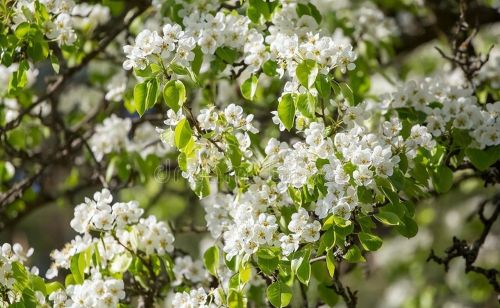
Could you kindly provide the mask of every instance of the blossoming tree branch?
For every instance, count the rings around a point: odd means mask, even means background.
[[[478,32],[500,21],[500,11],[487,1],[448,1],[440,6],[432,1],[286,1],[270,0],[226,1],[142,0],[136,1],[0,0],[0,230],[11,232],[28,216],[37,216],[44,207],[55,203],[72,209],[73,218],[65,222],[75,238],[61,247],[51,247],[50,266],[42,271],[28,260],[34,250],[19,243],[4,243],[0,252],[0,307],[325,307],[340,304],[355,308],[363,294],[346,282],[353,268],[363,268],[373,251],[383,250],[385,238],[391,232],[402,238],[415,238],[420,226],[415,214],[421,202],[454,191],[462,181],[473,178],[497,189],[500,181],[500,59],[498,47],[479,48]],[[478,265],[476,260],[500,213],[500,194],[484,197],[473,215],[479,221],[481,233],[477,238],[449,238],[450,248],[428,251],[428,261],[437,263],[443,276],[453,258],[463,259],[463,272],[480,276],[493,292],[500,293],[498,268]],[[164,195],[175,195],[193,208],[204,209],[203,223],[156,217],[150,206]],[[441,61],[440,68],[412,70],[402,64],[417,47]],[[188,253],[179,237],[186,232],[195,235],[195,242],[208,241],[199,254]],[[145,195],[124,196],[123,191],[140,187]],[[169,203],[163,203],[163,211],[170,212]]]

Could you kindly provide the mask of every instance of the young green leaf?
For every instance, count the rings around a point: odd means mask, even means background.
[[[379,249],[381,247],[382,243],[382,239],[379,237],[373,234],[362,232],[361,231],[358,235],[359,240],[364,249],[370,251],[375,251]]]
[[[452,170],[448,167],[443,165],[439,165],[434,171],[432,175],[432,178],[434,187],[438,193],[444,193],[448,192],[451,188],[453,184],[453,174]]]
[[[348,101],[349,105],[354,106],[355,104],[353,92],[349,85],[345,83],[340,83],[339,86],[342,94],[344,98]]]
[[[333,252],[331,249],[327,251],[326,258],[326,263],[328,271],[331,277],[333,277],[335,272],[335,259],[333,253]]]
[[[264,274],[268,275],[272,275],[278,266],[279,262],[279,258],[274,252],[269,249],[259,249],[257,253],[257,264]]]
[[[384,211],[380,211],[380,212],[374,215],[374,216],[376,219],[384,224],[389,225],[398,225],[400,220],[399,221],[399,217],[395,214],[391,212]]]
[[[471,162],[475,167],[481,171],[485,171],[487,169],[493,164],[500,159],[500,146],[496,146],[483,150],[471,148],[468,148],[464,151],[469,158]]]
[[[248,100],[253,101],[257,88],[258,82],[258,78],[254,75],[251,76],[251,77],[244,81],[241,85],[240,89],[243,97]]]
[[[163,90],[163,96],[164,100],[168,106],[176,112],[182,107],[186,99],[186,90],[184,85],[181,81],[177,80],[170,80],[165,86]]]
[[[283,95],[280,100],[278,106],[278,115],[281,121],[284,125],[287,130],[291,130],[291,127],[292,129],[295,118],[295,106],[294,101],[292,96],[290,93]]]
[[[292,297],[292,292],[290,287],[284,283],[280,281],[276,281],[269,286],[266,291],[267,297],[270,303],[275,307],[283,307],[287,306],[290,302]]]
[[[204,254],[203,259],[205,267],[213,276],[217,276],[217,270],[219,266],[219,250],[218,246],[214,245],[206,250]]]
[[[364,257],[363,257],[359,248],[355,245],[354,245],[349,248],[349,250],[343,255],[344,259],[351,263],[355,263],[364,262],[366,261]]]
[[[186,118],[183,118],[177,125],[175,129],[175,137],[174,135],[175,144],[179,150],[180,150],[184,149],[191,139],[192,137],[192,130]]]
[[[297,78],[302,85],[307,88],[311,88],[314,84],[316,80],[318,73],[318,67],[316,63],[316,61],[310,59],[306,59],[299,64],[296,69],[296,74]]]

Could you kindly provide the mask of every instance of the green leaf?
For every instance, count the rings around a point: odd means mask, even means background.
[[[243,268],[239,270],[239,278],[242,284],[243,283],[247,283],[251,278],[251,267],[248,265]]]
[[[319,245],[316,253],[317,255],[321,255],[326,251],[332,248],[335,244],[335,232],[331,229],[330,229],[320,236]]]
[[[41,36],[41,38],[31,41],[30,42],[27,49],[28,56],[34,61],[37,62],[45,59],[48,57],[49,51],[48,43]]]
[[[276,62],[271,60],[267,60],[262,66],[262,69],[265,74],[271,77],[274,77],[278,75],[277,70],[278,66]]]
[[[146,106],[146,110],[147,110],[154,106],[154,105],[157,101],[159,94],[159,84],[158,80],[155,78],[147,81],[147,85]]]
[[[163,90],[163,96],[164,100],[168,106],[176,112],[181,108],[186,100],[186,90],[184,85],[181,81],[177,80],[172,80],[167,82]]]
[[[381,247],[382,243],[382,239],[379,237],[373,234],[362,232],[361,231],[358,235],[359,240],[364,249],[370,251],[375,251],[379,249]]]
[[[203,52],[202,52],[200,47],[199,46],[195,46],[197,47],[193,49],[195,56],[192,62],[191,61],[191,66],[192,70],[195,74],[199,74],[201,67],[203,63]]]
[[[142,116],[146,110],[146,101],[147,93],[148,89],[147,82],[142,82],[144,83],[139,83],[135,85],[133,93],[134,99],[134,103],[136,111],[138,112],[140,116]]]
[[[239,56],[239,54],[237,50],[227,47],[219,47],[215,52],[216,55],[223,60],[228,64],[233,64]]]
[[[291,266],[292,271],[296,274],[299,281],[306,285],[309,283],[311,272],[310,257],[311,251],[307,247],[303,249],[296,252],[292,255]]]
[[[64,287],[61,283],[56,281],[57,282],[54,282],[46,283],[46,290],[48,295],[49,295],[54,292],[58,290],[60,290],[64,288]]]
[[[330,83],[325,75],[320,74],[317,78],[315,85],[316,89],[317,89],[320,96],[324,99],[329,99],[331,95],[331,88]]]
[[[16,27],[15,32],[15,36],[20,39],[23,39],[30,31],[31,27],[29,23],[27,22],[22,22]]]
[[[13,262],[12,264],[12,268],[13,276],[15,280],[15,284],[14,286],[16,290],[20,291],[26,287],[28,283],[28,273],[26,269],[21,263],[17,262]]]
[[[257,253],[257,264],[261,271],[265,274],[271,276],[274,272],[278,266],[279,262],[279,258],[272,250],[268,249],[259,249]]]
[[[217,276],[217,270],[219,266],[219,250],[218,246],[214,245],[206,250],[204,254],[203,259],[205,267],[213,276]]]
[[[39,277],[40,276],[31,275],[30,279],[31,281],[31,289],[34,291],[39,291],[43,293],[45,295],[47,295],[47,291],[45,283],[43,278]]]
[[[353,92],[349,85],[345,83],[340,83],[339,85],[341,92],[343,96],[348,102],[351,106],[354,106],[355,104]]]
[[[195,180],[195,187],[194,191],[196,194],[200,199],[205,197],[209,195],[210,193],[210,187],[209,176],[203,174],[198,176]]]
[[[360,202],[369,204],[372,203],[374,198],[373,191],[369,189],[364,186],[358,186],[357,191],[358,199]]]
[[[360,249],[355,245],[354,245],[349,248],[349,250],[344,254],[343,258],[349,262],[352,263],[366,262],[366,260],[362,255]]]
[[[295,106],[294,101],[292,96],[289,92],[288,94],[283,95],[280,100],[278,106],[278,115],[281,121],[284,125],[286,129],[290,131],[293,126],[293,125],[295,118]]]
[[[315,97],[309,93],[307,94],[301,94],[297,96],[296,101],[296,106],[300,113],[304,116],[310,118],[315,118],[316,101]]]
[[[399,221],[399,217],[395,214],[391,212],[384,211],[380,211],[380,212],[374,215],[374,216],[376,219],[384,224],[389,225],[398,225],[400,220]]]
[[[131,264],[133,259],[132,256],[127,253],[123,253],[123,254],[118,255],[113,259],[111,263],[110,270],[113,273],[122,273],[126,272]]]
[[[70,270],[73,276],[74,281],[78,284],[79,284],[83,283],[84,279],[85,261],[84,253],[82,252],[71,257],[70,264]]]
[[[500,146],[496,146],[484,150],[469,148],[466,149],[465,152],[471,162],[475,167],[481,171],[485,171],[486,170],[497,161],[500,159]]]
[[[227,154],[229,157],[233,166],[237,167],[241,165],[242,156],[243,156],[239,147],[239,143],[235,136],[230,134],[226,134],[225,137],[226,140],[228,145],[228,150]]]
[[[58,60],[56,56],[55,55],[51,55],[50,58],[52,67],[55,73],[58,74],[60,69],[60,65]]]
[[[292,292],[290,287],[284,283],[280,281],[276,281],[269,286],[266,291],[269,302],[275,307],[283,307],[287,306],[290,302],[292,297]]]
[[[175,144],[178,149],[182,150],[188,144],[192,137],[192,130],[186,118],[183,118],[177,125],[175,129],[175,138],[174,136]]]
[[[418,226],[414,219],[408,216],[404,216],[401,220],[399,225],[395,227],[398,232],[402,235],[408,238],[411,238],[415,236],[418,232]]]
[[[258,82],[258,78],[254,75],[251,76],[251,77],[244,81],[241,85],[240,89],[243,97],[248,100],[253,101],[257,88]]]
[[[328,271],[331,277],[333,277],[335,272],[335,259],[332,250],[328,250],[326,256],[326,263]]]
[[[318,69],[317,65],[315,61],[310,59],[306,59],[296,67],[296,74],[297,78],[302,85],[308,89],[312,87],[314,84],[316,80],[316,78],[318,74]]]
[[[451,169],[446,166],[442,165],[439,165],[434,171],[432,175],[433,184],[435,189],[438,193],[444,193],[448,192],[451,188],[453,184],[453,173]]]
[[[318,293],[321,300],[326,304],[331,307],[334,307],[338,302],[339,297],[331,287],[328,287],[321,283],[318,287]]]
[[[228,307],[231,308],[242,308],[246,307],[243,295],[241,293],[234,290],[231,290],[228,297]]]

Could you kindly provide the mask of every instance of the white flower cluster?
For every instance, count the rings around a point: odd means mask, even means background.
[[[318,220],[314,220],[311,222],[309,222],[310,218],[308,212],[304,208],[300,208],[296,213],[292,214],[291,220],[288,225],[288,229],[293,233],[289,234],[282,234],[280,237],[282,252],[284,255],[288,255],[297,250],[301,242],[316,242],[320,236],[321,224]]]
[[[384,13],[377,8],[376,5],[371,2],[363,2],[358,9],[354,11],[352,18],[352,25],[355,30],[355,35],[361,39],[377,43],[381,41],[385,41],[390,38],[398,35],[399,31],[393,18],[384,15]]]
[[[79,253],[84,252],[89,249],[97,249],[101,258],[100,262],[104,267],[117,256],[125,252],[125,248],[119,243],[115,239],[111,234],[105,234],[101,239],[92,237],[88,232],[82,235],[83,236],[78,235],[60,250],[55,250],[51,252],[50,256],[53,261],[45,276],[48,280],[57,277],[59,268],[69,269],[70,265],[71,257]]]
[[[3,287],[8,289],[12,289],[15,282],[14,273],[12,267],[12,262],[18,262],[22,265],[33,253],[33,248],[28,249],[25,253],[23,248],[20,244],[16,243],[12,246],[8,243],[4,243],[1,247],[0,252],[0,291]],[[35,268],[33,268],[32,271],[37,272],[39,271]],[[2,301],[0,297],[0,305]]]
[[[49,299],[52,303],[54,307],[69,307],[74,308],[79,307],[112,308],[117,307],[119,301],[125,298],[124,284],[122,280],[102,277],[98,272],[94,272],[91,279],[87,279],[81,285],[70,285],[64,290],[57,291],[50,294]]]
[[[400,155],[405,155],[410,160],[416,156],[419,148],[433,149],[436,143],[425,126],[413,125],[407,138],[402,138],[402,124],[397,117],[381,123],[371,132],[364,124],[367,117],[366,103],[356,106],[338,106],[346,129],[335,134],[333,139],[328,137],[324,124],[320,122],[310,122],[302,132],[305,140],[296,142],[291,147],[286,143],[271,138],[265,148],[265,156],[259,164],[260,177],[252,178],[253,182],[244,193],[239,193],[236,197],[219,193],[204,202],[207,225],[213,236],[218,237],[223,234],[225,251],[228,259],[238,254],[251,255],[261,246],[281,247],[282,254],[287,255],[296,250],[301,243],[318,241],[321,224],[319,220],[311,219],[307,210],[303,208],[292,214],[292,221],[288,224],[286,232],[280,233],[278,226],[280,207],[292,204],[288,189],[309,189],[312,178],[320,176],[324,178],[326,191],[313,204],[313,211],[320,220],[332,214],[349,219],[353,210],[361,204],[358,198],[358,186],[377,191],[376,178],[386,178],[393,175],[394,170],[400,162]],[[317,164],[319,160],[326,161],[319,169]],[[276,173],[280,181],[272,180]]]
[[[96,126],[94,134],[89,141],[92,150],[97,160],[101,161],[105,154],[108,154],[114,152],[119,152],[126,149],[129,141],[128,137],[132,124],[130,118],[120,118],[114,114],[104,120],[102,124]]]
[[[468,131],[473,140],[472,146],[482,148],[489,146],[500,145],[500,122],[499,118],[500,110],[500,102],[486,104],[483,109],[477,102],[477,98],[473,94],[473,90],[469,88],[460,88],[449,84],[437,78],[427,78],[420,82],[410,81],[386,98],[386,102],[390,104],[391,108],[412,108],[427,115],[425,123],[429,131],[432,135],[437,137],[449,132],[453,129],[460,129]]]
[[[223,159],[227,161],[229,167],[231,162],[220,149],[226,150],[229,146],[224,138],[224,134],[230,134],[236,137],[238,142],[240,151],[247,157],[252,157],[252,152],[248,150],[251,144],[249,133],[257,133],[258,129],[252,125],[254,114],[245,115],[242,107],[234,104],[230,104],[222,111],[218,111],[214,106],[202,109],[196,119],[199,126],[194,128],[195,144],[195,155],[187,158],[187,171],[182,173],[183,177],[187,178],[192,185],[194,185],[195,177],[200,174],[210,174],[217,171],[217,164]],[[185,119],[181,108],[176,114],[171,108],[167,113],[167,119],[164,123],[169,127],[165,129],[158,129],[163,142],[173,146],[175,126],[183,119]],[[200,136],[205,133],[210,133],[211,136],[209,140]],[[204,130],[200,133],[198,129]]]
[[[187,255],[183,257],[176,257],[175,262],[173,269],[174,275],[175,273],[176,281],[172,284],[177,285],[182,283],[184,279],[185,279],[195,284],[205,281],[209,280],[209,274],[204,268],[203,262],[200,260],[193,261],[190,255]]]
[[[128,251],[125,247],[133,251],[140,251],[148,255],[155,254],[162,255],[173,251],[174,237],[166,223],[157,221],[155,217],[141,218],[144,211],[139,207],[137,202],[131,201],[126,203],[118,202],[112,204],[113,198],[109,190],[105,189],[94,194],[93,199],[85,198],[85,202],[75,207],[74,216],[70,223],[71,227],[83,235],[78,235],[60,251],[56,250],[50,254],[54,262],[45,276],[50,279],[57,276],[58,268],[69,268],[71,257],[88,249],[97,249],[101,258],[101,262],[104,267],[117,256]],[[93,230],[102,232],[102,238],[94,238],[88,233]]]
[[[263,245],[276,246],[277,240],[277,233],[278,227],[275,216],[263,213],[259,215],[257,219],[253,219],[247,212],[247,218],[242,220],[242,217],[235,217],[236,224],[232,228],[224,233],[224,242],[225,240],[224,251],[227,253],[226,258],[229,260],[243,251],[248,256],[249,256],[257,251],[259,247]],[[243,207],[243,205],[239,203],[238,207]],[[247,206],[248,209],[251,206]]]
[[[276,216],[271,213],[279,213],[278,209],[284,206],[289,206],[293,203],[286,191],[280,192],[274,182],[270,181],[265,181],[257,177],[252,179],[253,182],[245,192],[235,198],[233,195],[219,193],[212,196],[203,201],[206,213],[206,220],[208,228],[212,235],[217,238],[222,234],[224,239],[224,250],[227,254],[228,259],[243,252],[248,257],[255,252],[260,247],[280,247],[279,239],[280,235]]]
[[[86,233],[91,230],[102,230],[107,231],[111,230],[115,227],[119,228],[123,228],[127,225],[137,223],[144,212],[135,201],[133,201],[126,203],[116,203],[111,205],[113,198],[109,190],[104,189],[100,192],[96,192],[93,197],[93,199],[85,198],[85,202],[75,207],[74,216],[70,224],[73,229],[79,233]]]
[[[132,127],[132,122],[130,118],[121,118],[113,114],[104,120],[103,123],[96,126],[94,135],[89,140],[89,144],[97,160],[101,161],[106,154],[117,153],[124,151],[139,153],[143,158],[150,154],[154,154],[158,156],[164,156],[170,149],[162,145],[154,127],[147,122],[142,124],[135,130],[133,139],[129,139],[129,135]]]
[[[220,307],[213,303],[211,304],[207,304],[208,295],[204,289],[200,287],[197,289],[193,289],[188,292],[185,291],[181,293],[182,292],[175,293],[174,297],[172,301],[172,307],[185,308],[205,308]]]
[[[218,47],[225,46],[237,49],[242,49],[246,36],[245,34],[248,29],[249,19],[240,15],[226,15],[219,11],[215,16],[208,13],[204,14],[196,12],[184,17],[183,22],[185,30],[182,30],[181,26],[176,24],[166,24],[163,28],[163,37],[156,32],[147,29],[142,31],[137,35],[134,45],[125,45],[124,49],[127,59],[123,64],[124,69],[128,70],[132,68],[144,69],[156,56],[160,56],[163,62],[173,62],[183,65],[187,65],[194,60],[195,55],[193,51],[196,45],[200,46],[202,52],[207,55],[213,55]]]
[[[242,52],[242,57],[248,72],[257,72],[267,60],[274,60],[279,64],[278,72],[281,76],[287,71],[289,76],[295,78],[295,67],[305,59],[312,59],[321,65],[321,72],[327,73],[334,68],[339,67],[342,72],[354,69],[356,56],[349,42],[340,32],[336,32],[334,36],[320,36],[317,21],[309,15],[298,16],[295,3],[287,3],[273,15],[272,24],[269,28],[269,36],[250,26],[250,20],[245,16],[220,12],[214,15],[196,10],[183,18],[183,28],[176,24],[168,24],[163,27],[162,36],[158,32],[147,29],[142,31],[137,35],[134,45],[125,45],[124,49],[127,59],[123,64],[124,69],[128,70],[133,68],[144,69],[149,63],[158,61],[188,65],[195,57],[193,50],[197,44],[205,55],[213,55],[219,47],[227,47]]]
[[[115,75],[110,79],[106,85],[106,88],[107,92],[105,96],[105,99],[109,101],[119,101],[123,98],[123,94],[125,93],[127,82],[127,78],[126,74],[122,71],[121,71]]]
[[[359,205],[357,193],[357,186],[376,189],[375,177],[385,178],[392,175],[395,167],[400,161],[398,152],[406,149],[408,157],[415,155],[417,147],[423,147],[433,148],[434,143],[430,134],[426,132],[425,127],[416,126],[412,127],[412,136],[405,141],[400,135],[402,126],[396,118],[390,122],[386,121],[383,125],[384,132],[388,135],[368,133],[364,127],[356,126],[345,132],[337,133],[334,139],[335,151],[328,158],[329,163],[323,166],[322,170],[325,176],[327,190],[327,194],[316,202],[315,214],[320,218],[324,218],[330,214],[334,214],[349,220],[352,211]],[[348,166],[354,169],[352,176],[348,170]]]
[[[269,28],[270,35],[266,36],[264,40],[270,46],[270,57],[278,62],[280,67],[279,72],[282,76],[286,67],[290,76],[295,76],[295,67],[305,59],[315,60],[321,67],[320,72],[325,74],[334,68],[338,67],[344,73],[348,70],[353,70],[355,67],[354,60],[357,58],[348,39],[339,31],[335,32],[333,36],[323,36],[319,34],[319,25],[313,17],[308,15],[298,16],[295,3],[283,4],[283,8],[279,11],[273,14],[272,24]],[[254,39],[253,46],[265,46],[261,41]],[[261,67],[254,67],[255,71]]]
[[[51,19],[45,22],[44,27],[44,32],[49,39],[57,41],[59,45],[71,45],[76,41],[77,37],[74,29],[81,29],[92,30],[97,26],[105,23],[110,17],[110,12],[108,7],[97,4],[93,5],[85,4],[81,4],[75,5],[74,0],[41,0],[40,3],[44,5],[50,15]],[[34,14],[36,14],[36,8],[35,1],[26,0],[16,1],[14,8],[14,12],[12,20],[13,29],[23,22],[30,22],[34,20]]]

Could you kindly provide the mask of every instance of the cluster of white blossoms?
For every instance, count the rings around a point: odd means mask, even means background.
[[[103,123],[96,126],[94,135],[89,140],[89,144],[94,155],[98,161],[102,160],[106,154],[114,153],[118,153],[126,151],[139,153],[143,157],[152,154],[159,156],[165,155],[170,149],[161,143],[154,127],[148,122],[142,124],[135,129],[133,138],[129,138],[132,127],[132,120],[129,118],[121,118],[113,114],[104,120]]]
[[[468,131],[473,140],[471,146],[479,148],[483,148],[500,144],[500,122],[499,118],[500,110],[500,102],[491,103],[482,107],[478,104],[471,88],[462,88],[451,85],[437,78],[428,78],[419,82],[412,81],[408,82],[397,91],[385,97],[386,102],[390,107],[395,109],[402,108],[412,108],[418,111],[422,112],[426,115],[425,124],[428,130],[433,136],[437,137],[447,133],[450,133],[452,129],[460,129]]]
[[[69,268],[71,257],[88,249],[97,249],[101,258],[101,262],[104,267],[117,256],[126,252],[126,247],[132,251],[140,251],[148,255],[156,254],[163,255],[173,251],[174,236],[165,222],[157,221],[155,217],[142,218],[143,211],[135,200],[126,203],[120,202],[112,203],[113,198],[109,190],[105,189],[94,194],[93,199],[85,198],[85,202],[75,207],[74,216],[70,223],[71,227],[82,235],[78,235],[60,251],[56,250],[50,254],[54,262],[46,275],[49,279],[57,276],[58,268]],[[101,238],[95,238],[90,235],[89,231],[101,231]],[[113,264],[110,269],[113,270]]]
[[[181,284],[185,279],[195,284],[203,282],[208,280],[210,276],[205,269],[202,261],[200,260],[193,261],[192,257],[188,255],[176,258],[173,270],[176,280],[172,285],[177,285]]]
[[[125,45],[124,49],[127,59],[122,66],[128,70],[133,68],[144,69],[147,65],[160,61],[164,63],[176,62],[176,64],[187,65],[195,58],[194,47],[199,46],[201,50],[209,59],[221,47],[230,48],[240,52],[242,61],[247,65],[246,71],[251,73],[260,70],[265,61],[272,60],[278,63],[278,73],[282,76],[286,71],[290,77],[295,78],[295,67],[305,59],[315,60],[320,66],[320,72],[327,73],[337,66],[343,72],[354,69],[356,56],[349,41],[339,30],[332,36],[323,36],[319,34],[319,26],[315,19],[308,15],[298,16],[296,9],[296,3],[287,3],[273,15],[268,35],[257,27],[253,28],[249,19],[245,16],[220,12],[214,15],[207,13],[201,13],[196,10],[183,18],[183,27],[176,24],[166,24],[163,28],[162,34],[148,29],[141,31],[135,39],[134,45]]]
[[[376,42],[385,41],[390,38],[398,36],[399,30],[393,18],[388,17],[371,2],[365,2],[360,5],[358,9],[353,12],[351,19],[351,21],[355,30],[355,35],[363,40],[378,43]]]
[[[126,74],[122,71],[120,71],[112,77],[106,85],[106,87],[107,93],[106,91],[105,99],[109,101],[119,101],[122,99],[126,89],[127,83],[127,78]]]
[[[20,244],[16,243],[13,245],[7,244],[9,243],[5,243],[1,246],[0,253],[0,291],[3,287],[9,290],[12,289],[15,282],[14,274],[12,266],[12,262],[18,262],[22,265],[33,253],[33,248],[31,248],[26,252],[24,252],[23,248]],[[37,268],[33,268],[32,271],[34,272],[38,272]],[[0,299],[0,305],[2,302],[0,297]]]
[[[214,238],[224,237],[224,245],[223,249],[227,254],[228,259],[241,253],[249,257],[260,247],[280,247],[280,235],[278,223],[280,217],[276,216],[281,208],[291,206],[293,202],[287,191],[279,190],[275,182],[267,179],[269,175],[264,170],[261,177],[254,177],[245,192],[236,195],[217,192],[202,200],[206,214],[205,218],[208,229]]]
[[[229,260],[242,252],[248,257],[254,253],[262,246],[276,246],[277,242],[278,228],[275,215],[262,213],[255,219],[251,217],[251,213],[246,213],[247,218],[239,217],[234,217],[236,223],[230,229],[224,233],[224,251],[227,253],[226,258]],[[246,208],[249,212],[253,207],[249,204],[237,204],[238,207]],[[238,214],[243,214],[243,210],[238,210]]]
[[[335,134],[333,138],[329,137],[323,123],[319,122],[306,123],[302,131],[305,141],[297,141],[290,146],[273,138],[269,140],[265,149],[266,156],[258,163],[260,172],[259,177],[254,177],[245,192],[234,195],[218,193],[203,201],[208,229],[216,238],[223,234],[225,252],[228,259],[241,254],[249,257],[261,247],[280,247],[283,254],[288,255],[297,249],[301,244],[318,241],[322,222],[311,218],[307,210],[300,207],[292,214],[292,218],[285,231],[279,228],[277,222],[281,219],[279,208],[293,204],[289,192],[290,188],[298,189],[309,188],[312,179],[319,176],[324,178],[326,192],[321,194],[311,207],[317,218],[323,219],[332,214],[349,219],[353,210],[360,205],[358,194],[358,186],[377,191],[376,178],[386,178],[392,176],[400,161],[400,155],[405,155],[409,159],[415,158],[418,148],[432,150],[436,144],[426,127],[417,124],[411,127],[407,138],[402,137],[402,124],[396,116],[388,121],[383,121],[373,129],[369,130],[365,123],[367,119],[366,103],[355,106],[338,106],[346,129]],[[278,176],[279,180],[275,181],[274,175]],[[320,159],[323,163],[318,167]]]
[[[47,11],[50,15],[51,19],[46,21],[44,25],[44,33],[49,39],[57,41],[59,45],[72,45],[78,39],[74,29],[84,29],[88,31],[92,30],[97,26],[103,24],[109,20],[110,16],[110,12],[108,7],[97,4],[93,5],[85,4],[79,4],[75,5],[74,1],[70,0],[41,0],[40,3],[44,5]],[[14,8],[14,13],[12,18],[13,28],[24,22],[30,22],[34,21],[34,15],[37,9],[34,1],[26,0],[16,1]]]
[[[94,135],[89,139],[89,144],[97,160],[101,161],[105,154],[108,154],[114,152],[119,152],[126,149],[129,142],[128,135],[132,126],[131,118],[120,118],[114,114],[113,114],[104,120],[102,124],[96,126]]]
[[[124,284],[122,280],[104,277],[98,272],[93,272],[91,278],[86,280],[81,285],[69,285],[65,290],[61,290],[54,292],[49,295],[49,299],[52,303],[52,307],[83,307],[108,308],[117,307],[119,301],[125,298]]]
[[[233,135],[238,142],[239,149],[245,157],[252,157],[252,152],[248,150],[251,144],[249,133],[257,133],[258,129],[252,123],[254,116],[253,114],[244,114],[242,107],[234,104],[229,104],[223,111],[219,110],[214,106],[207,108],[201,109],[195,123],[193,134],[195,138],[193,150],[194,149],[195,154],[187,158],[187,164],[186,169],[182,174],[193,186],[197,175],[203,174],[208,175],[218,172],[217,165],[221,160],[225,160],[229,167],[232,162],[226,157],[225,152],[230,147],[225,137],[228,134]],[[166,129],[157,129],[161,136],[162,141],[168,145],[173,146],[174,144],[175,128],[178,123],[186,118],[181,109],[176,113],[170,108],[167,113],[167,119],[164,123],[168,126]],[[204,135],[210,135],[206,139]]]
[[[232,195],[219,193],[203,201],[207,215],[205,216],[208,228],[212,235],[218,237],[222,234],[224,239],[224,250],[227,254],[226,258],[230,259],[234,256],[243,253],[248,257],[255,253],[259,247],[280,247],[280,235],[277,217],[272,213],[279,213],[279,208],[292,205],[292,201],[287,192],[283,191],[280,192],[274,182],[255,177],[245,192],[236,197]]]
[[[298,16],[295,3],[284,3],[282,9],[273,14],[272,24],[269,28],[269,35],[265,37],[264,41],[269,44],[271,59],[276,60],[281,68],[277,70],[282,76],[285,68],[290,76],[294,77],[296,65],[300,63],[305,59],[315,60],[320,66],[320,72],[325,74],[337,67],[343,72],[355,69],[355,63],[356,55],[348,39],[341,32],[336,31],[333,36],[324,36],[320,35],[319,26],[315,19],[311,16],[307,15]],[[265,47],[260,40],[260,44],[254,44]]]
[[[287,234],[281,234],[280,239],[282,252],[284,255],[288,255],[297,250],[301,242],[306,242],[310,243],[315,242],[319,239],[320,235],[321,225],[320,221],[316,220],[310,221],[309,213],[303,208],[299,208],[299,209],[296,213],[292,214],[290,223],[288,225],[288,229],[293,233]]]
[[[187,291],[175,293],[174,297],[172,301],[172,307],[185,308],[192,308],[196,307],[203,308],[210,308],[221,307],[215,303],[207,304],[208,294],[202,287],[197,289],[193,289],[188,292]]]

